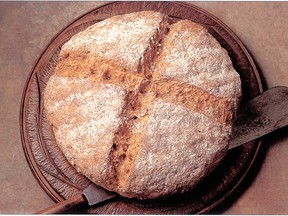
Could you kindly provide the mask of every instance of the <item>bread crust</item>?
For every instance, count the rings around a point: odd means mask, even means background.
[[[241,94],[241,84],[239,76],[234,69],[227,53],[213,37],[200,25],[187,20],[181,21],[169,26],[167,16],[157,12],[145,11],[113,17],[95,24],[74,36],[62,47],[54,75],[50,78],[44,93],[44,105],[47,118],[53,129],[57,143],[70,163],[81,173],[98,185],[127,197],[133,197],[141,199],[157,198],[189,190],[194,187],[218,165],[227,152],[229,137],[231,132],[232,122],[238,106]]]
[[[94,57],[100,66],[103,61],[110,65],[112,61],[112,66],[119,69],[119,70],[131,73],[138,73],[143,74],[145,69],[143,65],[146,58],[144,58],[145,51],[153,44],[150,40],[156,40],[157,30],[161,28],[162,22],[166,23],[166,16],[164,16],[160,13],[156,13],[151,11],[145,11],[141,12],[115,16],[102,21],[91,26],[85,30],[73,36],[68,42],[64,44],[61,50],[60,56],[67,56],[71,52],[77,51],[77,53],[84,48],[84,52],[89,51],[89,54],[94,56]]]

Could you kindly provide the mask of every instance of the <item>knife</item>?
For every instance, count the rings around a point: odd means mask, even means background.
[[[92,183],[88,187],[83,190],[82,194],[79,194],[72,197],[66,200],[60,202],[54,205],[42,210],[37,212],[36,214],[49,214],[62,213],[72,208],[82,204],[87,204],[88,206],[92,206],[98,204],[100,204],[117,196],[117,194],[104,189],[97,185]]]
[[[253,99],[249,101],[240,108],[236,119],[233,124],[233,128],[232,135],[229,145],[229,149],[239,146],[253,140],[261,137],[270,133],[287,125],[288,123],[288,87],[279,86],[270,89],[261,94]]]
[[[231,138],[229,144],[229,149],[236,147],[263,136],[278,129],[287,125],[288,121],[288,87],[283,87],[279,86],[270,89],[240,107],[237,117],[233,124],[233,129]],[[38,212],[38,214],[47,214],[60,213],[65,211],[76,205],[86,203],[91,206],[107,201],[119,195],[106,190],[94,184],[91,184],[80,194]]]

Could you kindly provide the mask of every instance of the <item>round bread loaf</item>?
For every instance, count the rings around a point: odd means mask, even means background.
[[[53,130],[57,143],[70,163],[80,172],[96,184],[123,196],[144,199],[156,198],[187,191],[193,188],[218,165],[227,152],[233,119],[237,111],[241,94],[241,84],[239,75],[234,69],[227,52],[201,25],[185,20],[170,24],[168,17],[160,13],[151,11],[145,11],[111,17],[95,24],[74,36],[62,46],[55,72],[48,81],[44,95],[44,105],[47,118]]]

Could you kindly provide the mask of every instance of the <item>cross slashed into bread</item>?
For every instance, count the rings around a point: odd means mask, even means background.
[[[241,94],[241,82],[238,74],[234,69],[226,50],[201,25],[185,20],[170,24],[168,17],[160,13],[151,11],[143,11],[111,17],[93,25],[74,36],[62,46],[55,72],[50,78],[45,90],[44,103],[47,118],[53,129],[57,143],[70,163],[80,172],[96,184],[127,197],[143,199],[156,198],[187,191],[193,188],[218,165],[226,154],[233,120],[237,110]]]

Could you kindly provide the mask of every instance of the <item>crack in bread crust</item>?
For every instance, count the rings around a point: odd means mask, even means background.
[[[180,105],[188,108],[189,109],[202,114],[212,119],[214,119],[222,123],[230,123],[232,119],[232,107],[230,103],[224,98],[217,97],[198,87],[169,78],[162,78],[154,81],[156,88],[157,96],[166,100],[172,103]]]
[[[114,136],[112,146],[109,155],[109,160],[108,165],[109,163],[108,178],[110,180],[109,184],[113,187],[117,187],[121,175],[119,172],[119,167],[123,164],[124,160],[132,159],[127,157],[126,153],[128,149],[131,144],[130,139],[132,135],[131,128],[134,123],[134,119],[133,117],[134,111],[137,105],[137,92],[127,91],[125,99],[125,103],[123,107],[122,112],[120,115],[122,122]]]
[[[113,140],[113,144],[109,156],[109,163],[111,168],[109,179],[114,178],[114,180],[110,183],[119,190],[125,185],[128,178],[133,167],[134,161],[138,153],[143,137],[143,132],[147,125],[155,96],[155,91],[152,90],[154,85],[150,80],[152,76],[152,72],[151,68],[157,56],[157,52],[159,48],[159,44],[167,32],[167,17],[164,17],[160,24],[156,33],[149,41],[149,45],[139,62],[137,76],[129,75],[129,78],[125,81],[125,74],[117,73],[113,74],[107,71],[103,74],[107,81],[111,80],[114,85],[116,80],[119,81],[119,77],[123,77],[124,79],[121,79],[121,83],[129,82],[129,86],[133,86],[134,89],[130,88],[127,92],[125,100],[125,104],[121,114],[122,123],[117,131]],[[136,83],[134,82],[138,76],[145,77],[141,81]]]
[[[125,101],[126,106],[121,115],[122,123],[119,128],[115,135],[110,153],[111,175],[114,179],[113,183],[115,187],[119,187],[119,191],[126,183],[126,179],[129,178],[130,173],[133,169],[134,161],[138,153],[141,144],[143,139],[143,131],[145,131],[153,106],[153,102],[155,98],[155,91],[152,90],[154,85],[148,81],[148,84],[146,85],[147,80],[143,80],[137,92],[128,91]],[[145,85],[145,90],[143,90],[143,85]]]
[[[161,76],[148,76],[147,78],[142,74],[134,74],[113,69],[110,63],[102,62],[101,69],[96,64],[93,56],[86,55],[86,56],[78,54],[66,60],[62,60],[57,73],[62,76],[77,77],[88,77],[94,81],[109,84],[115,84],[129,91],[136,91],[141,92],[145,85],[149,83],[154,83],[155,88],[150,91],[155,91],[156,97],[159,97],[171,102],[188,108],[193,111],[198,112],[208,117],[221,123],[230,123],[233,117],[232,106],[231,102],[227,98],[216,96],[196,86],[170,78],[161,78]],[[74,65],[81,60],[83,63],[81,68]],[[84,73],[79,73],[80,69]]]

